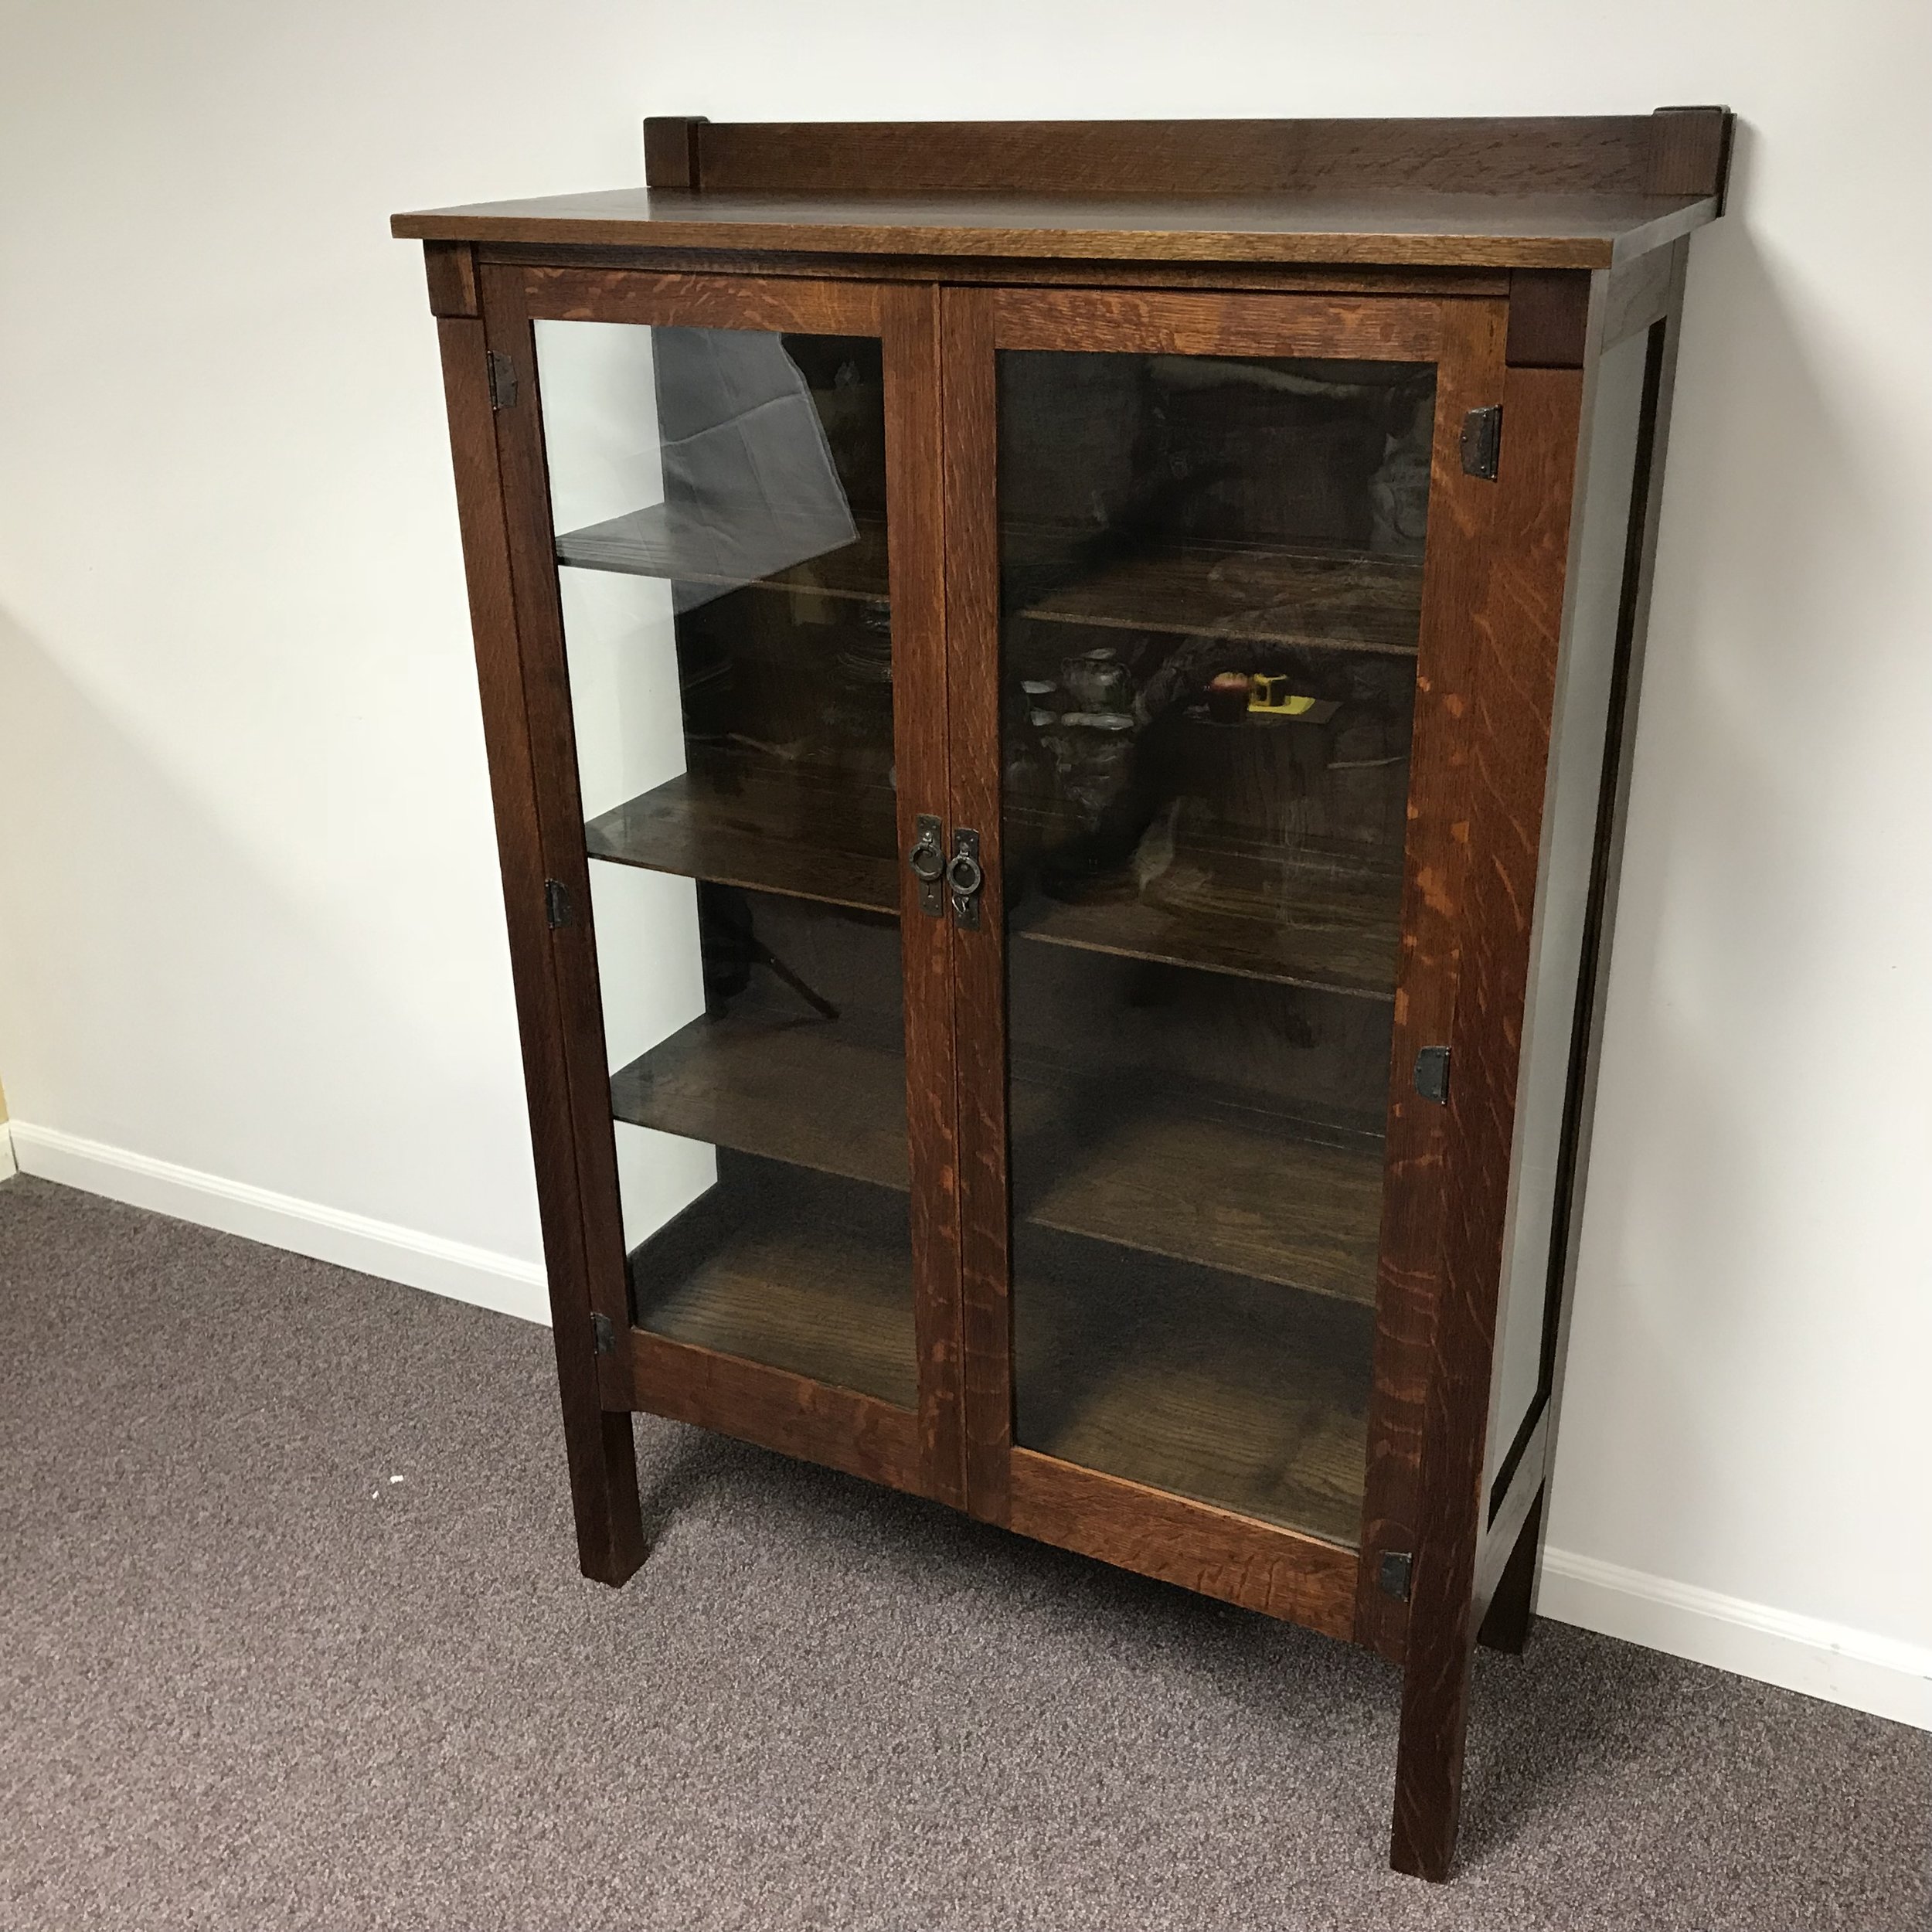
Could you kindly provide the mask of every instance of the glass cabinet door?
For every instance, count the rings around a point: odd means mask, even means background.
[[[1006,348],[997,352],[1003,886],[1007,967],[1014,1440],[1022,1447],[1349,1546],[1360,1536],[1435,376],[1433,363]]]
[[[912,1408],[917,1398],[906,1125],[893,621],[887,564],[884,382],[879,338],[545,318],[534,324],[544,440],[589,871],[632,1319],[644,1331]]]

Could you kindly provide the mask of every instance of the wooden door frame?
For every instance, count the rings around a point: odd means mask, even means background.
[[[529,998],[519,978],[519,1015],[526,1043],[540,1041],[549,1083],[534,1130],[540,1155],[557,1168],[541,1197],[580,1549],[586,1573],[614,1583],[635,1568],[643,1549],[628,1413],[644,1408],[957,1505],[964,1497],[958,1433],[957,1243],[949,928],[919,913],[916,881],[902,874],[901,944],[905,990],[917,1411],[631,1326],[594,930],[545,454],[534,323],[555,320],[878,336],[886,384],[889,566],[892,592],[900,849],[910,849],[920,811],[942,809],[947,780],[940,575],[935,544],[938,393],[935,304],[917,287],[575,266],[481,264],[473,267],[478,317],[459,355],[477,437],[488,411],[495,460],[490,505],[480,473],[458,488],[501,531],[498,573],[512,615],[492,632],[492,668],[515,680],[522,708],[487,726],[492,770],[523,765],[515,832],[532,862],[509,907],[513,940],[548,969]],[[570,911],[553,930],[543,900],[544,880],[562,885]],[[494,407],[485,355],[500,359]]]
[[[946,287],[940,291],[944,409],[946,600],[954,743],[952,821],[980,832],[986,873],[980,930],[956,945],[961,1202],[961,1269],[968,1509],[1012,1529],[1362,1643],[1399,1659],[1406,1641],[1407,1605],[1378,1588],[1379,1556],[1387,1548],[1413,1553],[1431,1322],[1440,1289],[1444,1111],[1416,1097],[1410,1082],[1417,1047],[1448,1041],[1458,931],[1448,883],[1463,852],[1456,801],[1471,648],[1467,612],[1480,585],[1492,485],[1464,474],[1459,456],[1462,410],[1495,400],[1502,378],[1505,302],[1427,296]],[[1436,362],[1438,381],[1417,715],[1417,768],[1427,772],[1436,810],[1411,821],[1392,1063],[1369,1480],[1362,1553],[1031,1452],[1013,1443],[1005,1042],[1005,912],[1000,852],[1000,656],[995,353],[1002,348],[1182,354],[1327,355]]]

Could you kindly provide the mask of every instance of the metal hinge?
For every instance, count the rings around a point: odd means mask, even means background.
[[[1498,470],[1502,410],[1500,404],[1471,409],[1465,413],[1461,437],[1461,459],[1464,473],[1487,480],[1495,481]]]
[[[509,355],[493,349],[487,353],[488,380],[492,410],[500,410],[513,406],[517,400],[518,385],[515,364]]]
[[[1410,1597],[1413,1570],[1413,1554],[1406,1551],[1385,1551],[1381,1554],[1378,1567],[1378,1584],[1383,1594],[1399,1601],[1407,1601]]]
[[[555,930],[570,924],[572,919],[572,905],[568,889],[563,883],[555,879],[546,879],[544,887],[546,919],[550,929]]]
[[[1449,1093],[1451,1050],[1447,1045],[1422,1047],[1417,1055],[1413,1077],[1415,1090],[1423,1098],[1446,1105]]]
[[[614,1353],[616,1346],[615,1326],[608,1316],[600,1312],[594,1312],[592,1317],[594,1341],[594,1352],[599,1355]]]

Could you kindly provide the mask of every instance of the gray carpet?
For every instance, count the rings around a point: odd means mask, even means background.
[[[7,1927],[875,1928],[1920,1928],[1931,1921],[1932,1738],[1546,1623],[1522,1659],[1481,1660],[1462,1874],[1446,1889],[1394,1877],[1383,1866],[1398,1682],[1367,1656],[744,1447],[645,1419],[637,1427],[643,1478],[662,1533],[645,1569],[621,1593],[580,1581],[573,1564],[546,1334],[524,1325],[24,1179],[0,1185],[0,1922]]]

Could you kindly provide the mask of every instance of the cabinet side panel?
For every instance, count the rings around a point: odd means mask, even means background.
[[[1487,590],[1478,618],[1475,705],[1470,723],[1469,850],[1452,1049],[1444,1285],[1433,1331],[1423,1427],[1420,1530],[1413,1573],[1392,1852],[1396,1869],[1439,1879],[1448,1872],[1458,1822],[1474,1618],[1474,1587],[1498,1282],[1502,1257],[1535,896],[1583,389],[1582,371],[1511,368],[1503,388],[1504,434]]]
[[[1547,1392],[1543,1342],[1560,1178],[1591,893],[1592,864],[1618,649],[1633,488],[1642,425],[1648,338],[1630,335],[1599,360],[1583,459],[1583,519],[1573,556],[1567,629],[1558,666],[1516,1102],[1508,1237],[1498,1297],[1497,1354],[1484,1471],[1492,1511]]]

